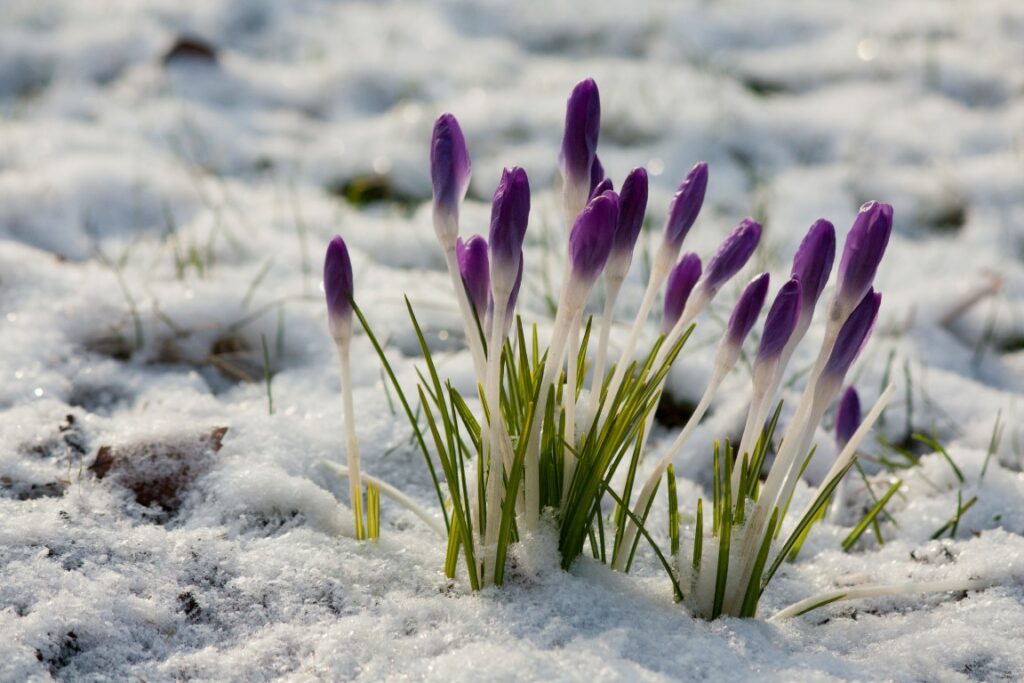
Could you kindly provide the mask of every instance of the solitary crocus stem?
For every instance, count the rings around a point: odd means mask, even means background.
[[[805,599],[793,604],[770,617],[769,622],[799,616],[819,607],[838,601],[888,596],[907,595],[921,593],[955,592],[984,589],[995,585],[996,581],[992,579],[969,579],[922,582],[907,582],[899,584],[891,584],[848,588],[825,592]]]
[[[456,251],[456,242],[459,230],[459,206],[464,198],[469,184],[471,166],[465,140],[457,120],[450,114],[442,114],[435,123],[431,145],[431,176],[433,188],[433,221],[436,234],[444,252],[447,268],[463,322],[464,332],[473,360],[477,381],[482,383],[485,376],[485,356],[482,343],[478,334],[472,308],[463,284]]]
[[[360,478],[379,488],[382,494],[404,507],[418,517],[441,538],[447,538],[447,532],[443,524],[433,515],[400,490],[379,478],[363,473]],[[339,464],[324,460],[320,462],[320,466],[341,478],[349,478],[349,469]]]
[[[527,175],[523,169],[516,167],[504,170],[493,198],[489,238],[490,252],[491,296],[493,303],[493,318],[491,324],[487,370],[484,386],[490,417],[489,428],[490,458],[487,486],[487,522],[485,532],[485,545],[490,546],[497,542],[498,529],[500,520],[503,483],[503,459],[511,464],[512,454],[506,446],[507,425],[501,412],[501,364],[509,302],[518,279],[521,275],[523,243],[528,224],[530,208],[530,190]],[[493,570],[486,574],[493,577]]]
[[[765,272],[750,282],[741,295],[732,313],[724,336],[719,346],[711,379],[698,405],[682,430],[648,477],[633,509],[633,517],[642,519],[654,494],[661,476],[679,453],[702,418],[719,386],[738,360],[743,343],[758,318],[767,294],[769,275]],[[619,554],[614,558],[613,567],[621,572],[624,568],[639,530],[631,518],[627,523]]]
[[[646,290],[612,377],[608,385],[607,396],[614,396],[624,380],[625,371],[631,360],[642,329],[646,323],[658,292],[674,265],[684,239],[695,222],[703,205],[708,179],[708,167],[704,161],[694,166],[679,186],[670,206],[663,233],[663,240],[656,251]],[[671,348],[672,344],[666,340],[665,346]]]
[[[324,268],[324,289],[327,303],[329,328],[337,350],[343,403],[344,426],[346,433],[346,448],[350,486],[350,492],[356,539],[366,539],[363,511],[359,461],[360,461],[358,440],[355,431],[355,424],[350,366],[350,346],[352,334],[352,306],[353,286],[352,269],[347,247],[341,236],[335,236],[328,245]]]

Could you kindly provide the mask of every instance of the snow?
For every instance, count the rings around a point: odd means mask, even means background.
[[[521,680],[1020,680],[1024,670],[1017,634],[1024,628],[1024,484],[1020,422],[1024,389],[1024,174],[1024,7],[1010,0],[957,3],[892,0],[587,3],[446,0],[438,3],[235,0],[80,3],[69,0],[9,0],[0,23],[0,545],[0,680]],[[509,586],[477,595],[443,577],[444,547],[416,517],[385,499],[380,543],[353,541],[345,487],[318,464],[344,461],[339,383],[318,280],[323,247],[338,232],[352,248],[357,297],[406,387],[414,387],[418,351],[402,298],[410,296],[445,375],[469,392],[473,374],[430,221],[427,155],[431,121],[444,110],[460,117],[475,165],[462,232],[485,232],[491,195],[502,165],[524,165],[534,190],[521,309],[548,335],[552,321],[544,299],[557,288],[564,245],[555,163],[566,94],[587,75],[602,87],[602,163],[616,181],[637,164],[652,171],[651,212],[619,307],[622,322],[637,308],[668,197],[695,160],[711,164],[707,206],[685,245],[705,257],[741,217],[754,214],[766,227],[755,262],[720,294],[674,368],[668,387],[677,399],[698,400],[729,308],[745,279],[767,268],[778,286],[802,233],[819,215],[832,219],[842,238],[861,202],[872,197],[895,205],[896,229],[876,284],[885,297],[875,338],[850,375],[869,406],[889,376],[899,388],[879,430],[894,443],[917,431],[935,434],[964,474],[962,486],[941,454],[925,454],[892,501],[880,548],[869,531],[848,554],[839,545],[871,500],[857,477],[839,522],[815,527],[797,561],[782,568],[761,602],[763,617],[812,594],[843,586],[988,577],[996,584],[985,591],[883,598],[835,604],[796,619],[702,622],[672,602],[671,586],[645,547],[628,577],[585,558],[563,573],[549,526],[515,549]],[[355,406],[364,467],[436,511],[433,488],[403,416],[392,411],[371,344],[361,333],[354,341]],[[751,376],[741,361],[676,465],[684,521],[706,490],[712,442],[741,432]],[[339,197],[348,182],[383,175],[389,200],[357,208]],[[131,477],[173,482],[173,511],[141,503]],[[215,61],[162,59],[181,36],[213,45]],[[140,459],[131,472],[97,475],[100,448]],[[1000,289],[947,323],[946,314],[995,274]],[[977,497],[952,538],[930,539],[956,511],[958,489],[964,502]],[[794,358],[793,372],[808,368],[823,330],[815,324]],[[667,513],[660,497],[648,525],[665,545]],[[875,492],[886,491],[894,476],[866,462]],[[995,457],[986,455],[997,413],[1006,429]],[[672,440],[677,426],[656,430],[652,456]],[[273,372],[271,416],[264,377],[263,343]],[[829,417],[815,441],[832,450]],[[226,426],[219,451],[204,439]],[[625,322],[613,329],[612,345],[625,341]],[[805,504],[810,490],[801,484],[793,505]]]

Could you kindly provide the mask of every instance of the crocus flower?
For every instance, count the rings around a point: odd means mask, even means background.
[[[750,218],[745,218],[739,224],[726,238],[708,264],[705,270],[703,286],[710,292],[715,292],[744,266],[758,245],[761,234],[761,225]]]
[[[619,205],[618,196],[613,192],[606,192],[590,201],[577,218],[569,237],[569,252],[573,280],[589,289],[603,270],[610,254],[618,221]]]
[[[598,88],[593,79],[586,79],[575,86],[567,102],[565,125],[560,157],[562,171],[568,193],[579,204],[585,203],[591,188],[591,178],[598,140],[600,124],[600,101]]]
[[[795,278],[791,278],[779,291],[767,315],[756,361],[759,363],[774,360],[780,356],[796,327],[801,312],[802,289],[801,282]]]
[[[686,235],[696,220],[704,201],[708,178],[708,168],[706,162],[700,162],[694,166],[680,185],[670,205],[664,236],[665,243],[675,250],[679,249]]]
[[[860,302],[872,284],[879,264],[884,254],[891,233],[893,217],[893,208],[888,204],[871,201],[862,206],[847,237],[839,267],[836,300],[842,308],[848,311]]]
[[[524,170],[518,167],[504,169],[493,199],[489,236],[490,254],[490,274],[496,291],[509,291],[518,272],[522,251],[522,247],[528,222],[530,207],[530,191],[528,178]]]
[[[769,273],[764,273],[751,280],[740,296],[735,306],[728,322],[724,341],[731,347],[738,351],[755,323],[763,307],[766,297],[769,284]]]
[[[861,301],[849,316],[838,334],[835,345],[821,375],[832,381],[841,381],[869,338],[876,320],[881,301],[881,295],[870,288]]]
[[[701,261],[698,255],[692,252],[687,252],[680,260],[668,276],[665,293],[662,333],[666,334],[673,328],[683,312],[688,298],[701,274]]]
[[[800,281],[802,298],[801,311],[801,322],[809,323],[818,299],[828,280],[834,260],[836,243],[834,225],[825,219],[819,219],[812,226],[801,242],[793,259],[792,276]]]
[[[846,389],[841,398],[836,413],[835,429],[837,445],[841,448],[847,444],[861,422],[861,408],[858,393],[852,385]]]
[[[595,154],[591,167],[590,178],[590,196],[592,197],[602,193],[596,189],[602,183],[606,180],[610,180],[606,176],[605,171],[599,157]]]
[[[648,177],[645,168],[635,168],[626,177],[619,193],[619,219],[612,250],[617,253],[632,253],[642,227],[648,200]]]
[[[329,243],[326,253],[323,278],[328,314],[329,327],[333,338],[339,343],[345,343],[351,338],[353,282],[352,266],[346,244],[340,236],[335,236]]]
[[[469,300],[481,322],[484,321],[490,297],[490,279],[488,257],[488,246],[486,240],[478,235],[474,235],[465,242],[460,238],[456,241],[456,254],[460,272]]]
[[[435,121],[431,143],[430,166],[432,180],[435,229],[442,240],[453,241],[458,233],[459,206],[465,196],[470,181],[471,165],[464,137],[457,120],[452,114],[444,113]]]
[[[521,257],[518,272],[509,296],[508,302],[506,307],[505,324],[503,334],[507,336],[510,330],[513,321],[515,309],[522,281],[523,271],[523,261]]]
[[[612,180],[609,178],[605,178],[595,186],[591,192],[590,197],[591,198],[595,197],[607,191],[614,191],[614,186]]]

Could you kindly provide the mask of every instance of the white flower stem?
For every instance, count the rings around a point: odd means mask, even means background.
[[[944,592],[980,590],[990,587],[997,582],[993,579],[983,579],[951,580],[923,582],[909,582],[896,584],[856,587],[825,592],[805,599],[793,604],[770,617],[769,622],[798,616],[820,606],[833,602],[844,600],[934,592]]]
[[[501,391],[501,349],[503,345],[503,334],[509,291],[495,287],[492,293],[494,303],[485,381],[484,388],[490,418],[488,433],[490,448],[487,483],[487,506],[484,544],[489,548],[497,543],[501,517],[501,510],[503,495],[503,458],[504,446],[501,435],[506,431],[500,405]],[[494,576],[493,554],[488,561],[490,571],[485,572],[487,576]]]
[[[380,490],[382,494],[407,509],[418,517],[441,538],[447,538],[447,532],[443,524],[433,515],[397,488],[380,479],[364,473],[360,475],[362,479],[375,486]],[[349,468],[329,461],[323,460],[319,463],[322,468],[326,469],[339,478],[349,478]]]
[[[336,340],[336,348],[338,355],[341,387],[342,391],[344,423],[346,435],[346,451],[349,476],[351,503],[355,527],[356,538],[362,540],[366,535],[363,515],[362,492],[360,473],[360,458],[358,442],[355,430],[354,408],[353,404],[350,365],[350,342],[346,340]]]
[[[755,366],[753,381],[753,394],[739,448],[735,451],[737,462],[741,463],[744,455],[752,455],[758,439],[763,431],[766,419],[777,391],[782,374],[779,360],[765,362]],[[742,467],[734,467],[731,482],[733,491],[738,490],[742,473]]]
[[[601,322],[597,352],[595,357],[591,382],[591,386],[586,415],[589,421],[595,414],[599,405],[601,390],[604,381],[609,339],[616,303],[623,282],[620,278],[611,280],[606,278],[606,297]]]
[[[628,337],[624,345],[614,372],[608,385],[607,396],[614,397],[623,381],[626,370],[630,362],[641,332],[648,318],[659,290],[667,277],[672,267],[675,254],[668,248],[663,243],[656,253],[645,292]]]
[[[576,390],[578,375],[578,367],[577,363],[580,343],[580,330],[582,310],[572,318],[568,338],[567,380],[563,389],[562,406],[565,422],[565,441],[572,449],[576,447],[575,431],[576,421]],[[562,499],[566,500],[576,465],[576,458],[567,448],[564,453],[563,466],[563,482]]]

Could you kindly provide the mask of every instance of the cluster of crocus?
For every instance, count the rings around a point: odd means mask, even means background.
[[[828,303],[823,344],[773,463],[767,457],[780,412],[768,420],[791,356],[808,329],[831,273],[836,249],[835,229],[826,219],[813,224],[794,257],[790,277],[777,289],[765,318],[753,366],[751,400],[740,444],[715,450],[712,524],[703,523],[703,502],[698,500],[691,550],[676,551],[673,565],[655,545],[643,527],[661,479],[683,448],[737,360],[769,297],[769,274],[754,276],[736,301],[715,356],[710,379],[691,418],[655,464],[635,497],[633,490],[665,379],[699,317],[756,251],[763,229],[751,218],[742,219],[705,263],[696,253],[681,253],[683,242],[699,216],[708,183],[708,165],[698,162],[677,187],[652,261],[647,286],[616,363],[608,367],[608,348],[619,290],[629,271],[648,205],[648,175],[642,167],[630,171],[617,192],[597,156],[601,101],[594,81],[579,82],[568,99],[560,159],[568,249],[548,345],[541,345],[536,325],[528,333],[516,313],[530,213],[530,184],[523,168],[507,168],[496,183],[488,236],[460,237],[460,206],[468,189],[471,167],[466,141],[455,117],[445,113],[435,123],[430,155],[434,229],[445,256],[476,377],[477,396],[465,397],[440,376],[412,307],[407,305],[426,361],[415,412],[352,297],[351,269],[340,237],[331,244],[324,273],[331,327],[341,358],[352,499],[358,536],[362,523],[357,446],[353,432],[347,355],[354,309],[387,370],[434,479],[448,540],[445,572],[454,578],[461,555],[472,589],[502,582],[509,545],[537,528],[546,509],[557,524],[563,566],[568,568],[589,543],[594,557],[627,572],[642,534],[649,540],[672,579],[676,593],[696,614],[712,619],[722,614],[754,616],[761,593],[776,569],[821,514],[893,390],[888,388],[862,421],[846,395],[840,411],[841,449],[807,509],[787,523],[790,500],[806,463],[816,429],[872,331],[882,298],[871,288],[892,228],[892,207],[872,201],[862,207],[845,241],[836,288]],[[658,297],[664,298],[661,332],[639,360],[635,356]],[[597,326],[584,312],[598,282],[604,279],[604,309]],[[431,522],[428,515],[385,485],[380,488]],[[625,484],[612,486],[616,472],[625,472]],[[599,339],[593,352],[589,344],[594,328]]]

